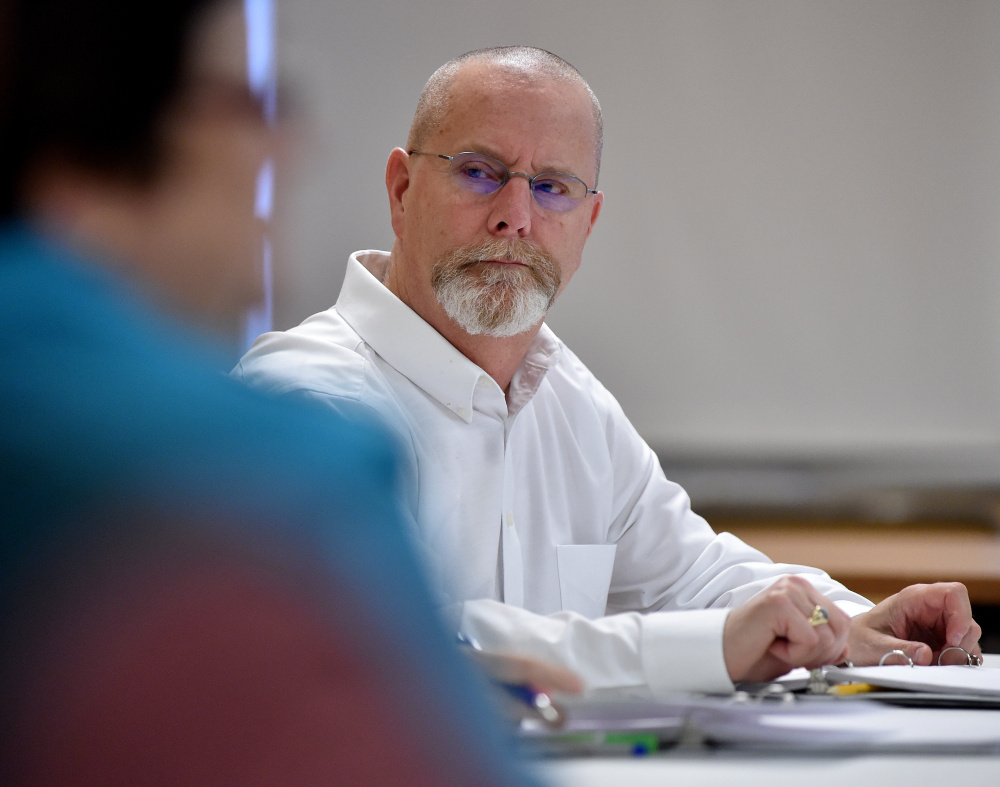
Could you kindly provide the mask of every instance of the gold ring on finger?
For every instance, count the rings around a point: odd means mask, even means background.
[[[813,626],[821,626],[829,623],[829,613],[824,607],[817,605],[813,610],[807,621]]]

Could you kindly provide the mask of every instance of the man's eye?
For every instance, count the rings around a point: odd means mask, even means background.
[[[545,179],[543,180],[536,180],[533,185],[535,191],[541,192],[546,194],[561,195],[568,193],[569,189],[565,183],[556,179]]]
[[[472,164],[468,164],[462,168],[462,174],[471,179],[481,179],[498,180],[497,174],[493,171],[480,165]]]

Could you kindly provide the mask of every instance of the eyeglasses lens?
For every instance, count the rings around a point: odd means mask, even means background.
[[[451,163],[451,171],[459,186],[469,191],[482,194],[491,194],[503,187],[509,178],[509,169],[501,162],[485,155],[468,153],[455,156]],[[587,188],[583,182],[573,176],[556,173],[544,173],[531,180],[531,189],[533,197],[540,206],[558,212],[564,212],[572,209],[586,196]]]

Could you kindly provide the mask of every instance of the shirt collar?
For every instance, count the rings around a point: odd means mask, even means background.
[[[349,259],[343,286],[336,305],[337,310],[367,344],[395,369],[466,422],[471,422],[477,385],[496,384],[482,369],[467,358],[440,334],[382,284],[389,262],[389,255],[381,250],[356,251]],[[558,358],[560,342],[544,324],[512,379],[508,412],[512,416],[531,399],[548,370]]]
[[[557,363],[561,350],[561,343],[548,326],[544,324],[531,344],[525,357],[512,378],[508,398],[509,415],[513,416],[530,401],[537,391],[548,370]]]

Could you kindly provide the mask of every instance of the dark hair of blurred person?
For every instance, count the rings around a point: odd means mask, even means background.
[[[446,640],[401,525],[396,452],[383,430],[360,416],[339,421],[260,396],[219,374],[207,326],[220,336],[258,296],[259,223],[253,212],[255,174],[277,142],[246,85],[243,21],[237,3],[185,0],[142,4],[96,0],[0,0],[0,409],[0,624],[2,631],[0,782],[7,784],[459,784],[524,783],[466,665]]]
[[[264,160],[275,153],[277,138],[249,87],[245,72],[245,37],[241,24],[234,24],[236,3],[207,3],[202,0],[181,0],[136,6],[122,2],[82,3],[54,0],[36,3],[7,1],[12,35],[7,36],[8,77],[0,120],[0,216],[23,219],[74,244],[100,248],[106,265],[117,257],[119,271],[163,305],[216,330],[232,331],[248,307],[261,299],[260,248],[263,224],[254,214],[256,177]],[[217,20],[229,14],[230,24]]]

